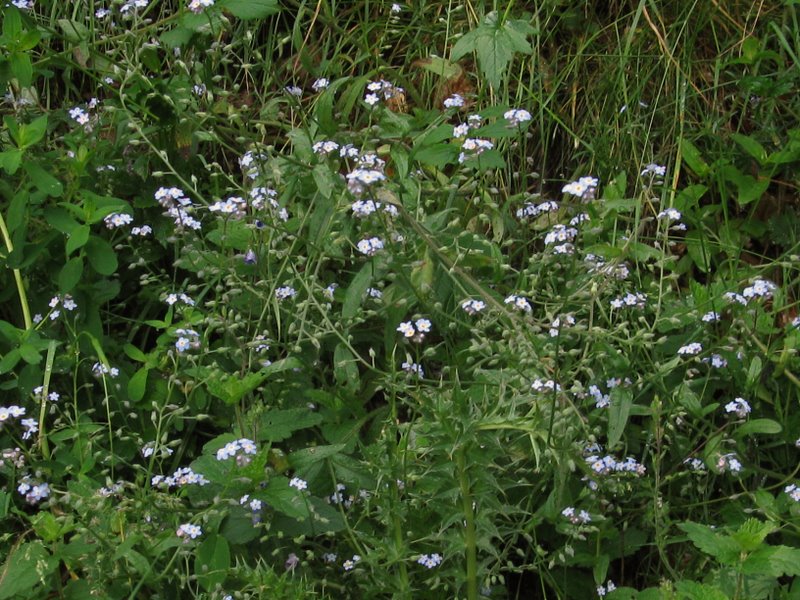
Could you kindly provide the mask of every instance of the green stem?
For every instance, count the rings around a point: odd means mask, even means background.
[[[20,301],[26,331],[30,330],[33,326],[23,280],[19,269],[13,269],[14,276]],[[14,249],[12,241],[3,216],[4,215],[0,214],[0,229],[7,249],[10,255]]]
[[[477,600],[478,596],[477,573],[477,541],[474,510],[466,468],[465,450],[462,446],[457,452],[456,456],[465,523],[465,544],[467,600]]]
[[[48,399],[50,378],[51,378],[54,359],[54,355],[57,344],[55,340],[51,340],[48,345],[48,350],[45,367],[44,378],[40,400],[39,429],[39,445],[44,459],[49,461],[50,453],[45,427],[45,422],[46,410]]]

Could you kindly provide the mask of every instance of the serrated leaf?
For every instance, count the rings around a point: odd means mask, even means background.
[[[319,425],[323,419],[321,415],[306,408],[296,408],[298,409],[276,410],[269,411],[261,415],[257,437],[258,441],[278,442],[290,438],[293,432]]]
[[[678,527],[687,534],[692,543],[701,550],[717,559],[721,563],[729,565],[736,562],[740,553],[740,549],[739,544],[730,537],[720,533],[711,528],[711,527],[691,522],[678,523]]]
[[[293,452],[289,457],[290,463],[294,469],[300,471],[321,460],[323,460],[340,452],[344,449],[345,444],[335,444],[333,445],[328,445],[312,447]]]
[[[800,549],[792,548],[785,546],[765,546],[753,551],[742,564],[742,572],[747,575],[769,575],[773,577],[792,576],[800,576]]]
[[[59,561],[51,555],[40,541],[35,541],[28,543],[22,544],[10,553],[0,571],[0,599],[7,599],[23,593],[29,598],[36,597],[33,591],[40,582],[48,579],[57,566]]]

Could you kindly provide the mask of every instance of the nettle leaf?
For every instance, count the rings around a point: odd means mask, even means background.
[[[800,576],[800,549],[783,546],[770,547],[764,546],[753,552],[742,564],[742,573],[748,575],[769,575],[773,577],[792,576]]]
[[[720,533],[711,528],[711,527],[691,522],[678,523],[678,527],[685,532],[694,545],[704,552],[714,557],[721,563],[730,565],[736,563],[741,551],[741,547],[735,540],[728,536]]]
[[[476,51],[482,74],[495,89],[500,87],[502,76],[515,53],[531,54],[532,48],[526,37],[534,30],[525,21],[506,21],[500,24],[496,11],[487,15],[483,23],[476,29],[466,34],[457,42],[452,51],[451,56],[452,60],[458,60],[470,52]]]
[[[221,8],[229,12],[236,17],[245,20],[263,18],[276,14],[281,10],[277,0],[222,0],[216,4]]]
[[[259,431],[257,437],[258,441],[276,442],[288,439],[294,431],[313,427],[321,423],[323,419],[321,415],[306,408],[283,410],[274,410],[263,413],[260,417]]]

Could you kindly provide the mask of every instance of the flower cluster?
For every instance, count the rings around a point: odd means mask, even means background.
[[[192,329],[180,328],[173,332],[179,337],[175,344],[175,347],[180,354],[191,349],[198,349],[200,346],[200,336],[198,332]]]
[[[420,364],[413,362],[409,358],[409,360],[403,362],[401,366],[402,370],[410,374],[415,375],[420,378],[424,378],[424,372],[423,368]]]
[[[367,92],[364,99],[365,103],[371,106],[378,104],[382,100],[388,100],[404,96],[404,89],[385,80],[370,82],[367,86]]]
[[[358,167],[346,175],[348,189],[354,196],[360,196],[364,194],[368,188],[380,182],[384,181],[386,177],[383,172],[373,169]]]
[[[743,468],[743,466],[734,453],[729,453],[719,456],[716,463],[716,467],[720,474],[728,470],[733,474],[737,474],[741,472]]]
[[[477,157],[486,151],[494,148],[494,144],[489,140],[478,138],[465,138],[461,146],[462,151],[459,153],[458,160],[459,163],[464,163],[468,159]]]
[[[357,249],[363,254],[367,256],[374,256],[381,250],[384,248],[384,242],[379,238],[374,237],[360,240],[357,245]]]
[[[0,406],[0,431],[4,425],[12,419],[17,419],[25,415],[26,411],[25,407],[21,407],[14,405],[8,407]]]
[[[194,13],[198,14],[202,12],[206,9],[214,5],[215,0],[190,0],[188,4],[188,9]]]
[[[252,440],[245,438],[241,438],[241,439],[230,442],[218,450],[217,449],[216,456],[217,460],[223,461],[233,457],[237,458],[237,462],[241,456],[252,455],[257,454],[257,446]]]
[[[562,510],[561,514],[566,518],[573,524],[586,524],[592,521],[590,514],[584,510],[580,510],[577,514],[575,508],[570,506]]]
[[[553,391],[560,392],[562,388],[559,384],[552,380],[543,380],[538,378],[533,381],[531,385],[531,389],[536,392],[543,392]]]
[[[190,539],[195,539],[201,535],[202,535],[202,530],[200,526],[188,523],[186,523],[179,526],[176,533],[178,537],[186,538],[186,542]]]
[[[250,498],[249,494],[245,494],[239,499],[239,504],[243,506],[247,504],[252,512],[257,512],[263,509],[263,504],[261,500],[255,498],[251,499]]]
[[[353,555],[352,559],[345,560],[343,564],[343,568],[345,571],[349,571],[353,569],[357,563],[361,561],[361,556],[356,554],[357,555]]]
[[[467,299],[462,302],[461,307],[466,313],[470,315],[474,315],[484,310],[486,306],[485,302],[481,300]]]
[[[98,105],[100,101],[96,98],[92,98],[87,104],[87,110],[79,106],[74,107],[68,111],[69,117],[84,127],[86,131],[91,131],[91,123],[90,123],[92,115],[89,111],[94,110]]]
[[[409,321],[400,323],[396,330],[404,335],[404,337],[413,339],[416,342],[421,342],[424,338],[425,335],[431,331],[431,322],[427,319],[421,318],[413,322]]]
[[[677,351],[677,354],[683,356],[691,356],[696,355],[702,352],[703,348],[701,343],[697,342],[693,342],[679,348]]]
[[[346,508],[350,508],[355,500],[354,495],[345,495],[346,485],[339,483],[336,486],[336,491],[330,496],[326,498],[328,503],[336,505],[340,504]]]
[[[507,121],[508,119],[510,125],[514,126],[518,126],[525,122],[531,121],[532,117],[530,113],[526,110],[522,109],[513,109],[506,111],[503,116]]]
[[[795,484],[791,484],[785,487],[784,492],[788,494],[791,499],[796,502],[800,502],[800,488]]]
[[[297,296],[297,291],[293,287],[289,286],[284,286],[276,289],[275,291],[275,295],[278,300],[283,300]]]
[[[151,485],[154,487],[170,488],[175,487],[182,487],[188,485],[198,485],[202,486],[211,483],[202,475],[194,472],[191,467],[180,467],[170,476],[156,475],[151,478]]]
[[[647,298],[645,294],[637,292],[638,293],[626,293],[625,296],[616,298],[610,302],[610,307],[617,309],[625,307],[645,308]]]
[[[92,372],[95,377],[100,378],[105,375],[115,378],[119,375],[119,369],[115,367],[110,367],[100,362],[95,362],[92,367]]]
[[[659,165],[655,163],[648,163],[640,173],[640,177],[649,177],[654,179],[658,178],[659,179],[664,177],[666,172],[666,167]]]
[[[588,389],[589,395],[594,399],[596,408],[605,408],[611,405],[611,399],[609,394],[604,394],[597,385],[591,385]]]
[[[324,141],[319,141],[313,144],[312,148],[313,152],[317,154],[322,156],[326,156],[338,150],[340,146],[337,142],[330,140],[322,140]]]
[[[608,455],[601,457],[594,455],[590,455],[584,459],[591,469],[591,470],[600,475],[606,475],[614,473],[632,473],[638,476],[642,476],[646,473],[646,468],[632,457],[627,457],[622,461],[617,461],[615,457]]]
[[[192,217],[190,213],[193,209],[192,201],[187,197],[182,189],[175,187],[167,188],[162,186],[154,194],[154,198],[160,205],[166,209],[165,215],[173,219],[176,226],[179,230],[186,228],[197,230],[201,229],[202,225],[199,221]]]
[[[432,569],[440,565],[443,559],[441,555],[437,553],[429,554],[423,554],[418,558],[417,563],[429,569]]]
[[[27,474],[20,481],[17,487],[17,491],[23,496],[24,496],[27,503],[33,505],[37,504],[50,496],[50,489],[48,483],[35,480]]]
[[[584,261],[589,268],[589,272],[596,272],[608,277],[619,280],[623,280],[627,279],[630,273],[626,263],[615,263],[617,262],[607,263],[604,259],[593,254],[589,253],[584,257]]]
[[[530,313],[532,310],[531,306],[529,302],[525,297],[519,296],[513,294],[505,297],[504,303],[513,305],[517,310],[524,312]]]
[[[740,418],[744,418],[751,412],[751,408],[748,402],[744,398],[738,397],[724,406],[725,410],[729,414],[731,413],[736,414]]]
[[[184,293],[169,293],[166,297],[164,301],[171,306],[175,305],[178,301],[187,306],[194,306],[195,304],[194,300],[191,297]]]
[[[597,178],[588,176],[584,176],[575,181],[569,183],[563,186],[562,193],[573,195],[585,201],[593,200],[596,195],[596,190],[599,182]]]
[[[103,219],[105,224],[108,229],[113,229],[129,225],[133,222],[133,217],[126,213],[113,213],[108,215]]]
[[[260,173],[259,165],[268,159],[265,155],[251,150],[247,152],[239,158],[239,165],[242,172],[250,179],[255,179],[259,177]]]
[[[523,220],[531,218],[535,218],[543,214],[555,211],[559,209],[559,205],[555,201],[549,200],[538,204],[528,203],[524,205],[524,207],[517,210],[516,213],[517,218]]]
[[[289,482],[289,486],[301,491],[305,490],[309,487],[307,481],[295,476]]]
[[[596,588],[597,595],[600,597],[604,597],[605,595],[614,591],[617,589],[615,584],[610,580],[608,580],[605,586],[601,585]]]
[[[465,100],[461,95],[456,93],[443,100],[443,106],[446,108],[462,108],[465,104]]]
[[[233,196],[223,200],[219,200],[208,207],[209,212],[217,212],[224,215],[228,215],[234,218],[242,218],[246,215],[247,202],[241,197]]]

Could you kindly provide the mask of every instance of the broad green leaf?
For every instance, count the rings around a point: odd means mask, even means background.
[[[419,67],[428,71],[445,79],[451,79],[461,75],[463,71],[461,67],[458,63],[452,62],[442,58],[433,56],[418,60],[413,63],[413,66]]]
[[[738,559],[741,550],[739,544],[730,537],[711,528],[712,527],[691,522],[678,523],[678,527],[687,534],[692,543],[705,553],[715,558],[720,562],[727,565],[734,564]]]
[[[475,51],[477,55],[482,74],[495,89],[500,87],[502,76],[515,53],[529,54],[533,50],[525,37],[529,31],[525,29],[524,22],[515,22],[507,21],[501,25],[498,21],[498,16],[496,12],[489,13],[483,23],[476,29],[466,34],[456,43],[451,53],[451,60],[458,60],[470,52]]]
[[[782,431],[782,426],[777,422],[770,419],[763,418],[759,419],[753,419],[739,426],[736,431],[736,437],[743,437],[755,434],[776,435]]]
[[[5,39],[5,43],[16,41],[20,38],[22,31],[22,20],[18,9],[8,7],[3,14],[3,36]]]
[[[727,181],[733,184],[737,189],[738,194],[737,201],[740,206],[744,206],[760,198],[765,193],[771,182],[770,177],[764,177],[756,178],[748,174],[743,173],[738,169],[732,165],[726,165],[720,169],[720,175]]]
[[[692,581],[687,580],[676,582],[675,586],[685,600],[730,600],[727,595],[717,588],[713,586]],[[670,594],[669,598],[674,597]]]
[[[4,355],[0,361],[0,374],[7,373],[17,365],[21,359],[20,353],[18,349],[14,348]]]
[[[84,266],[82,257],[78,256],[67,261],[60,271],[58,277],[59,289],[65,293],[72,291],[79,281],[82,275]]]
[[[36,533],[41,539],[47,543],[55,542],[59,539],[61,531],[61,527],[51,512],[39,512],[30,520]]]
[[[301,491],[289,486],[289,481],[286,477],[278,476],[271,479],[266,490],[253,494],[253,496],[266,502],[277,511],[296,519],[304,520],[310,517],[309,511]]]
[[[621,438],[627,423],[630,412],[633,399],[633,394],[630,389],[617,386],[611,390],[611,402],[609,408],[608,437],[608,448],[614,448]]]
[[[783,546],[765,546],[753,551],[742,564],[742,572],[747,575],[769,575],[773,577],[781,577],[785,575],[793,577],[800,575],[800,549]]]
[[[343,303],[342,310],[342,318],[347,319],[354,317],[362,303],[367,289],[371,285],[374,270],[373,263],[366,263],[355,276],[348,287]]]
[[[22,165],[31,178],[36,188],[41,191],[52,197],[60,197],[63,193],[63,186],[61,182],[35,162],[27,161]]]
[[[60,207],[47,207],[44,213],[45,219],[48,224],[55,229],[60,232],[67,235],[80,225],[69,212]]]
[[[301,471],[319,461],[335,455],[345,447],[345,444],[337,444],[333,445],[328,445],[305,448],[292,453],[289,457],[290,463],[294,469]]]
[[[703,159],[701,154],[697,147],[693,143],[686,139],[682,139],[680,142],[680,148],[682,157],[687,166],[699,176],[704,177],[709,174],[710,169],[708,165]]]
[[[320,163],[315,166],[312,172],[313,178],[321,195],[327,199],[331,197],[335,184],[330,167],[324,163]]]
[[[705,273],[709,271],[710,267],[711,257],[710,253],[711,251],[703,234],[696,230],[688,232],[685,238],[688,253],[690,257],[699,270]]]
[[[238,374],[220,376],[206,381],[206,385],[209,393],[230,405],[240,402],[246,395],[251,393],[267,379],[267,374],[263,371],[256,373],[249,373],[242,377]]]
[[[220,535],[212,534],[205,539],[195,551],[195,559],[194,570],[199,582],[206,590],[210,591],[224,582],[231,565],[230,550],[226,539]]]
[[[280,11],[278,0],[221,0],[217,2],[217,6],[229,12],[238,18],[245,20],[263,18],[276,14]]]
[[[19,348],[20,355],[24,361],[30,364],[38,364],[42,361],[42,357],[39,351],[33,344],[24,343]]]
[[[65,248],[67,256],[71,255],[74,251],[86,245],[89,239],[90,233],[90,227],[87,225],[80,225],[70,232]]]
[[[413,159],[425,165],[429,165],[437,168],[441,168],[449,164],[455,164],[459,153],[457,146],[447,143],[438,143],[431,145],[422,147],[415,151],[412,156]]]
[[[732,133],[731,136],[738,145],[761,165],[766,161],[767,155],[766,151],[760,143],[752,137],[737,133]]]
[[[321,92],[315,104],[315,112],[317,123],[319,124],[320,132],[328,136],[333,136],[339,131],[338,122],[334,119],[334,113],[333,109],[336,91],[350,79],[345,77],[333,81],[325,90]]]
[[[19,130],[19,146],[23,149],[33,145],[42,140],[46,132],[47,122],[47,116],[44,115],[33,120],[31,123],[20,125]]]
[[[111,245],[105,240],[96,236],[91,236],[86,246],[86,254],[90,264],[100,275],[111,275],[117,270],[118,264],[116,254]]]
[[[323,419],[321,415],[306,408],[297,408],[284,410],[272,410],[259,415],[259,427],[256,440],[263,442],[276,442],[288,439],[296,431],[319,425]]]
[[[356,360],[349,348],[344,344],[340,342],[335,348],[334,353],[334,364],[333,362],[334,377],[338,385],[353,393],[358,390],[359,384],[359,372]]]
[[[33,78],[33,67],[29,53],[16,52],[10,56],[10,64],[12,73],[19,83],[20,87],[26,88],[31,85]]]
[[[0,600],[11,598],[19,594],[24,594],[26,598],[38,597],[33,591],[38,584],[48,579],[60,562],[48,552],[40,541],[34,541],[25,543],[12,550],[0,570]],[[38,596],[44,598],[46,594]]]
[[[128,383],[128,398],[134,402],[139,402],[144,396],[146,390],[149,371],[149,367],[142,367],[131,377]]]
[[[0,152],[0,167],[10,175],[14,175],[20,166],[23,152],[19,149],[13,149]]]
[[[6,225],[10,234],[13,234],[19,227],[23,225],[26,219],[29,198],[29,194],[27,190],[22,190],[14,196],[10,203],[6,217]]]
[[[89,39],[90,33],[86,26],[80,22],[64,18],[57,20],[58,25],[64,33],[64,37],[69,41],[73,43],[77,43]]]
[[[738,527],[740,528],[730,536],[740,545],[743,552],[751,552],[759,548],[769,534],[777,529],[776,525],[771,522],[763,522],[753,518],[749,518]]]

